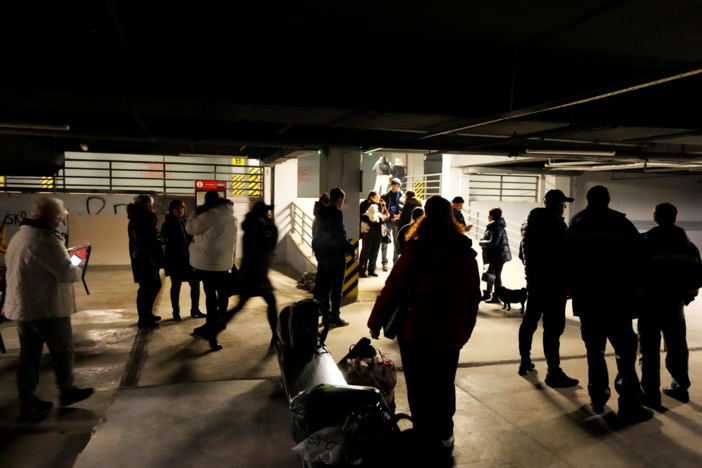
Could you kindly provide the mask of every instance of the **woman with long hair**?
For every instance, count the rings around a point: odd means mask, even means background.
[[[379,251],[381,247],[382,236],[382,227],[388,217],[387,209],[382,209],[380,205],[385,203],[380,197],[376,190],[371,190],[368,194],[367,199],[360,204],[360,217],[363,227],[366,232],[362,232],[361,236],[363,243],[361,255],[360,268],[359,276],[363,278],[370,276],[377,276],[376,271],[377,259]]]
[[[450,202],[439,196],[432,196],[425,203],[425,215],[414,224],[407,235],[405,247],[376,302],[368,322],[371,336],[377,340],[381,329],[395,309],[408,299],[409,303],[404,324],[398,336],[410,407],[415,428],[440,438],[446,447],[453,447],[453,417],[456,408],[454,383],[460,350],[468,341],[475,325],[480,295],[480,278],[475,252],[464,234],[465,228],[454,221]]]
[[[200,280],[196,277],[194,269],[190,264],[188,249],[193,237],[184,230],[187,220],[185,213],[185,204],[180,200],[171,200],[166,218],[161,230],[166,242],[165,253],[165,275],[170,277],[171,281],[170,297],[173,311],[173,318],[176,322],[181,320],[180,314],[179,301],[181,286],[183,282],[188,282],[190,289],[191,304],[190,313],[192,318],[202,318],[206,316],[199,309],[200,287]]]

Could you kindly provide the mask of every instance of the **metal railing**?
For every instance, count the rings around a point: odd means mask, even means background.
[[[483,212],[469,206],[464,206],[462,210],[467,222],[474,225],[470,233],[475,235],[476,242],[477,241],[481,240],[485,233],[486,227],[488,223],[488,212]],[[521,240],[521,225],[512,221],[505,219],[507,226],[505,229],[508,238],[509,244],[511,250],[518,253]],[[509,227],[511,225],[516,226],[516,230]]]
[[[469,181],[469,197],[471,200],[493,198],[497,201],[521,201],[516,199],[529,200],[538,201],[538,194],[539,190],[540,176],[522,175],[471,174]]]
[[[299,245],[306,244],[312,249],[312,242],[313,238],[312,229],[314,218],[306,213],[299,206],[294,203],[291,203],[291,217],[292,221],[291,226],[292,231],[300,236]],[[308,256],[312,258],[312,253]]]
[[[168,160],[164,157],[160,160],[145,160],[66,159],[64,168],[60,170],[53,176],[36,177],[26,176],[4,176],[4,184],[0,184],[0,191],[47,192],[116,193],[154,193],[168,195],[192,195],[194,191],[194,181],[199,179],[224,181],[228,195],[240,196],[255,199],[262,198],[264,193],[264,181],[263,166],[234,166],[230,164],[224,164],[197,162],[181,162]]]
[[[427,174],[412,176],[406,176],[406,185],[405,183],[406,190],[414,190],[418,198],[425,199],[434,195],[441,195],[442,183],[442,173],[436,174]]]

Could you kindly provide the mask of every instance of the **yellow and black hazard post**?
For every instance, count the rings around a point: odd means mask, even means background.
[[[414,189],[415,193],[418,198],[424,199],[424,195],[425,183],[421,181],[415,181],[414,184]]]
[[[44,189],[53,189],[55,186],[55,178],[52,176],[48,177],[41,177],[41,188]]]
[[[344,298],[352,298],[355,300],[358,296],[359,268],[358,254],[355,260],[353,256],[349,255],[346,258],[346,268],[344,284],[342,294]],[[359,248],[359,239],[350,239],[350,242],[354,245],[357,255]]]
[[[232,174],[231,190],[231,194],[234,195],[241,195],[241,196],[245,195],[245,175],[241,174]]]
[[[258,167],[254,167],[252,168],[248,168],[248,195],[251,197],[261,197],[261,188],[262,168]]]

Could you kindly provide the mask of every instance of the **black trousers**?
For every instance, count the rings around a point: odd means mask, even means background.
[[[346,257],[342,255],[337,256],[318,258],[318,263],[322,265],[324,276],[317,278],[318,284],[321,284],[321,300],[326,307],[330,310],[330,319],[334,320],[340,316],[340,308],[346,269]]]
[[[227,313],[228,303],[228,294],[227,271],[215,271],[195,270],[202,281],[206,297],[206,307],[207,311],[206,326],[213,329],[217,326],[219,315]]]
[[[651,301],[648,308],[638,320],[640,363],[642,376],[641,383],[643,390],[647,395],[660,396],[660,345],[662,332],[667,351],[665,362],[666,367],[672,377],[672,389],[687,390],[690,386],[688,370],[689,352],[686,339],[686,325],[683,301],[674,299],[660,299]]]
[[[377,263],[378,254],[381,247],[382,234],[379,229],[372,229],[363,234],[363,246],[361,256],[360,272],[361,271],[375,272]]]
[[[603,405],[607,402],[611,395],[607,365],[605,359],[606,346],[608,338],[614,349],[618,373],[615,379],[615,388],[619,396],[619,407],[637,405],[636,399],[641,392],[641,388],[636,370],[636,335],[633,330],[631,319],[615,316],[623,312],[615,310],[601,313],[585,315],[578,311],[577,302],[575,302],[576,311],[580,316],[582,338],[586,345],[589,377],[588,392],[594,404]],[[595,307],[594,301],[591,305]]]
[[[539,321],[543,315],[543,347],[549,371],[557,371],[560,367],[560,337],[563,333],[565,328],[565,310],[567,299],[566,290],[543,285],[528,284],[528,298],[522,323],[519,330],[519,351],[523,360],[527,360],[530,356],[533,336],[538,326]]]
[[[400,339],[399,344],[406,383],[408,400],[413,421],[413,428],[437,435],[442,440],[449,439],[453,434],[453,416],[456,410],[455,378],[460,351],[438,349],[428,346],[410,344]]]
[[[160,278],[157,278],[153,280],[139,282],[139,288],[137,294],[137,309],[139,318],[139,322],[150,322],[153,314],[153,305],[162,285]]]
[[[191,312],[197,312],[199,309],[200,287],[200,279],[193,278],[193,279],[187,281],[190,287],[191,309],[190,307]],[[181,286],[184,281],[171,276],[171,283],[170,296],[172,307],[174,311],[179,311],[179,301]]]
[[[488,272],[494,274],[496,279],[495,278],[494,288],[502,286],[501,274],[504,266],[504,262],[491,262],[488,267]],[[491,294],[493,290],[493,283],[487,283],[487,293]]]
[[[231,310],[224,313],[220,318],[218,327],[218,331],[225,329],[227,324],[238,312],[242,310],[245,305],[250,298],[260,296],[267,302],[267,312],[269,325],[273,335],[276,335],[277,321],[278,316],[276,299],[268,280],[268,288],[261,294],[250,294],[244,291],[240,294],[238,304]]]

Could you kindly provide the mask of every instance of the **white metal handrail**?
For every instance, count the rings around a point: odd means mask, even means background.
[[[312,226],[313,226],[314,218],[306,213],[304,210],[294,203],[291,203],[291,214],[292,224],[291,222],[292,231],[296,233],[300,236],[300,246],[304,241],[311,249],[312,247],[311,243],[313,239]]]
[[[435,174],[427,174],[408,176],[405,177],[406,181],[406,190],[412,190],[416,192],[418,197],[422,199],[425,199],[433,195],[440,195],[442,188],[442,173],[437,173]]]

